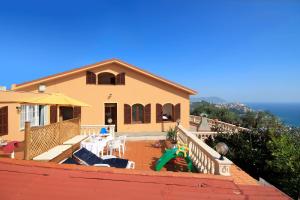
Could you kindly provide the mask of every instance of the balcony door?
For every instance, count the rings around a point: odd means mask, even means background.
[[[115,125],[115,131],[117,131],[117,104],[115,103],[105,103],[105,125]],[[111,124],[110,122],[111,120]]]

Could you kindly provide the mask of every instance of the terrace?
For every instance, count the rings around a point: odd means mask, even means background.
[[[258,185],[258,182],[231,162],[226,157],[224,161],[217,159],[221,156],[206,144],[193,133],[184,129],[180,124],[177,128],[177,137],[179,142],[189,145],[189,154],[198,173],[187,172],[187,165],[184,159],[174,159],[169,162],[162,168],[161,172],[155,172],[156,173],[165,173],[172,174],[172,176],[180,176],[203,177],[204,174],[209,177],[222,178],[230,179],[237,184]],[[15,158],[19,160],[25,159],[29,160],[55,146],[60,144],[76,135],[94,135],[99,134],[101,128],[108,128],[108,126],[100,126],[95,125],[89,126],[79,126],[80,121],[76,119],[65,121],[39,128],[30,128],[27,124],[25,132],[26,137],[25,142],[19,144],[19,146],[15,151]],[[147,171],[151,173],[155,171],[155,166],[159,158],[164,154],[165,150],[171,147],[170,141],[162,140],[153,140],[153,138],[148,140],[144,137],[137,141],[131,141],[130,136],[126,144],[126,150],[123,158],[136,162],[134,171],[137,171],[143,173]],[[50,161],[57,163],[65,157],[71,156],[74,151],[79,148],[79,144],[77,144],[72,147],[72,151],[66,151],[56,158]],[[51,143],[43,142],[32,142],[45,139],[53,141]],[[109,126],[110,134],[114,135],[114,126]],[[0,156],[4,154],[0,150]],[[54,137],[44,137],[51,135]],[[114,155],[118,156],[116,151]],[[64,134],[68,132],[68,135]]]

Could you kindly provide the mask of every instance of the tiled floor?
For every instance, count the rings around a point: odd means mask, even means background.
[[[156,161],[161,157],[165,149],[164,142],[162,141],[128,141],[126,144],[126,149],[125,153],[124,158],[134,161],[136,163],[135,170],[141,170],[154,171]],[[236,184],[245,185],[258,185],[257,181],[245,172],[235,165],[231,166],[231,172],[233,180]],[[169,162],[161,171],[177,171],[181,170],[185,171],[186,170],[184,161],[178,160],[179,159]],[[16,159],[23,159],[23,144],[21,143],[15,154]],[[8,157],[3,155],[3,153],[0,149],[0,157]],[[158,143],[163,145],[160,147],[154,147]],[[180,173],[182,172],[177,172]]]
[[[133,142],[127,142],[126,147],[127,147],[125,155],[125,158],[135,161],[137,170],[154,170],[155,163],[160,157],[163,153],[165,147],[159,148],[154,147],[154,144],[158,142],[159,141],[137,141]],[[235,165],[233,165],[231,169],[232,177],[235,183],[239,184],[256,185],[258,184],[257,181],[241,169]],[[174,162],[171,161],[166,167],[161,170],[163,171],[176,171],[174,168]],[[180,161],[176,161],[175,166],[177,163],[177,167],[176,169],[180,169],[179,165],[183,165],[183,169],[185,170],[185,163]]]
[[[127,142],[126,145],[125,158],[133,161],[137,164],[136,165],[135,169],[142,170],[154,170],[155,164],[155,163],[162,155],[162,148],[157,148],[153,145],[159,141],[130,141],[132,142]]]

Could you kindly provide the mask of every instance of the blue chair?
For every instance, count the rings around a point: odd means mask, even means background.
[[[81,162],[86,165],[91,166],[101,166],[106,167],[125,168],[134,168],[134,165],[132,161],[128,161],[127,159],[116,158],[102,159],[97,156],[91,152],[84,148],[82,148],[77,151],[73,153],[73,156]]]
[[[100,133],[100,134],[104,134],[108,133],[106,128],[101,128]]]
[[[79,163],[74,159],[70,157],[66,159],[59,163],[62,164],[72,164],[79,165]]]

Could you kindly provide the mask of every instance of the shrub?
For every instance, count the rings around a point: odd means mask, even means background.
[[[167,132],[167,134],[166,139],[171,141],[172,142],[176,143],[177,141],[177,137],[176,139],[177,135],[176,128],[173,128],[171,126]]]

